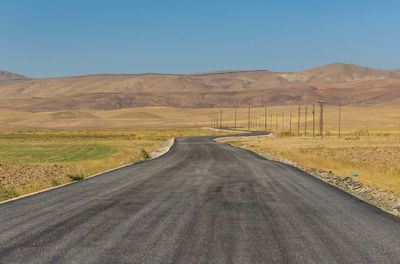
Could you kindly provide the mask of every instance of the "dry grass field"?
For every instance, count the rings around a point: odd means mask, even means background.
[[[324,136],[322,140],[319,136],[319,106],[315,104],[315,118],[313,123],[312,106],[301,106],[300,111],[300,120],[298,116],[299,106],[287,106],[267,107],[267,129],[277,137],[229,138],[218,140],[230,143],[234,145],[252,150],[262,155],[272,156],[279,160],[288,160],[294,162],[304,168],[330,171],[343,178],[350,177],[364,184],[377,189],[388,190],[400,195],[400,108],[396,106],[346,106],[341,108],[341,134],[339,139],[339,107],[327,105],[324,108]],[[263,130],[265,126],[265,109],[257,108],[250,111],[251,120],[250,125],[250,130]],[[248,127],[247,120],[243,120],[243,110],[241,110],[239,127]],[[313,137],[313,124],[315,137]],[[353,177],[356,173],[359,177]],[[307,108],[307,118],[305,114]]]
[[[13,130],[58,129],[92,129],[115,128],[147,128],[151,129],[168,128],[187,128],[212,126],[213,116],[222,109],[222,127],[235,127],[235,108],[202,108],[198,109],[190,108],[155,107],[144,107],[140,108],[130,108],[114,110],[76,110],[48,112],[34,112],[0,110],[0,130],[6,131]],[[400,106],[367,106],[342,106],[342,124],[344,128],[354,128],[354,130],[385,127],[400,127]],[[278,131],[282,131],[282,112],[284,115],[284,128],[287,133],[289,129],[289,116],[292,111],[292,132],[297,132],[297,124],[298,106],[294,105],[287,106],[273,106],[267,108],[267,124],[269,130],[275,130],[277,122]],[[330,133],[334,133],[338,125],[338,106],[327,105],[324,111],[325,127]],[[263,129],[265,112],[263,107],[257,107],[250,110],[251,129]],[[247,129],[248,123],[248,107],[243,105],[236,109],[236,123],[238,128]],[[312,133],[312,116],[311,112],[312,106],[307,105],[307,133]],[[304,122],[305,106],[301,106],[301,113],[300,132],[304,134]],[[318,122],[319,110],[316,105],[316,120]]]
[[[50,187],[81,179],[100,172],[149,158],[149,153],[159,148],[163,142],[174,137],[196,135],[215,135],[215,131],[200,129],[122,129],[120,130],[64,130],[52,131],[48,130],[34,131],[16,131],[0,133],[0,200],[4,200]]]
[[[219,119],[222,110],[222,127],[235,127],[235,111],[237,129],[248,129],[248,107],[243,106],[239,108],[204,108],[200,109],[161,107],[130,108],[115,110],[76,110],[49,112],[31,112],[0,110],[0,199],[6,199],[64,183],[125,164],[135,162],[146,157],[146,154],[160,147],[161,143],[173,137],[187,135],[207,135],[216,133],[199,128],[212,126],[217,112]],[[324,112],[324,139],[312,138],[313,123],[311,105],[307,105],[307,118],[305,118],[305,106],[301,106],[300,126],[298,130],[298,105],[267,107],[267,129],[280,137],[274,138],[252,139],[235,139],[233,143],[239,146],[251,149],[259,153],[270,153],[281,159],[291,160],[307,167],[325,169],[343,177],[359,174],[358,180],[365,184],[399,193],[400,189],[400,154],[400,108],[395,106],[342,106],[342,137],[338,139],[338,106],[326,105]],[[250,108],[251,130],[263,130],[265,123],[265,108]],[[319,110],[316,105],[315,130],[318,135]],[[292,113],[292,122],[290,126],[290,113]]]
[[[272,157],[278,160],[284,161],[288,160],[297,164],[304,168],[323,170],[330,171],[334,174],[343,178],[350,177],[357,181],[374,188],[391,191],[400,195],[400,127],[391,127],[393,128],[381,127],[383,128],[355,129],[346,129],[340,139],[336,135],[330,136],[326,136],[322,139],[318,137],[314,138],[310,136],[285,136],[279,135],[275,137],[266,136],[247,138],[234,138],[219,139],[219,141],[226,142],[244,148],[249,149],[265,157]]]

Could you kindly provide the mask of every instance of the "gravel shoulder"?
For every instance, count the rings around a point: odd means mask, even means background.
[[[268,152],[256,152],[255,153],[266,159],[277,161],[287,164],[300,169],[319,179],[340,189],[346,192],[383,210],[384,211],[394,215],[400,217],[400,195],[387,190],[379,189],[366,185],[358,181],[356,177],[339,177],[332,172],[314,168],[305,167],[293,161],[283,158],[279,158]],[[228,143],[235,140],[234,136],[233,138],[224,138],[216,139],[217,142],[221,142]],[[266,136],[269,137],[273,137],[273,134]],[[257,138],[261,138],[265,136],[257,136]],[[250,147],[249,150],[253,150]]]

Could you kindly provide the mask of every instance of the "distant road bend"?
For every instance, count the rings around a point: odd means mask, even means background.
[[[210,137],[187,137],[177,139],[170,152],[159,158],[129,166],[60,188],[38,194],[0,205],[0,263],[364,263],[400,263],[400,220],[333,187],[295,168],[278,162],[266,160],[248,151],[212,141]]]

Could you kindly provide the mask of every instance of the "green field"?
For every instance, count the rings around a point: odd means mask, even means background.
[[[124,165],[134,163],[149,158],[150,153],[160,148],[163,142],[175,137],[199,135],[216,135],[214,131],[199,129],[120,129],[116,130],[54,130],[20,131],[0,132],[0,200],[5,200],[16,196],[33,192],[50,187],[81,179],[94,174]]]
[[[87,160],[94,160],[101,159],[114,154],[119,150],[117,146],[102,145],[100,144],[78,145],[50,144],[46,145],[0,145],[0,163],[16,164],[51,163],[73,162]]]

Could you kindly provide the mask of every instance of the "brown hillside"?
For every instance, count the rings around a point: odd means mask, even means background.
[[[31,79],[22,76],[9,73],[4,75],[8,76],[6,81],[0,81],[0,108],[7,109],[33,111],[50,111],[92,109],[103,110],[137,107],[160,106],[202,108],[223,106],[230,107],[237,103],[242,105],[249,104],[261,106],[263,97],[270,104],[276,105],[285,103],[298,104],[308,104],[320,99],[326,99],[332,104],[337,104],[341,102],[347,104],[367,104],[396,103],[400,102],[400,70],[387,71],[373,69],[355,65],[336,63],[294,73],[279,73],[268,71],[231,71],[181,75],[159,74],[110,74],[59,78]]]
[[[28,78],[22,75],[21,75],[6,71],[1,71],[0,69],[0,81],[9,80],[15,80],[24,79],[28,79]]]

